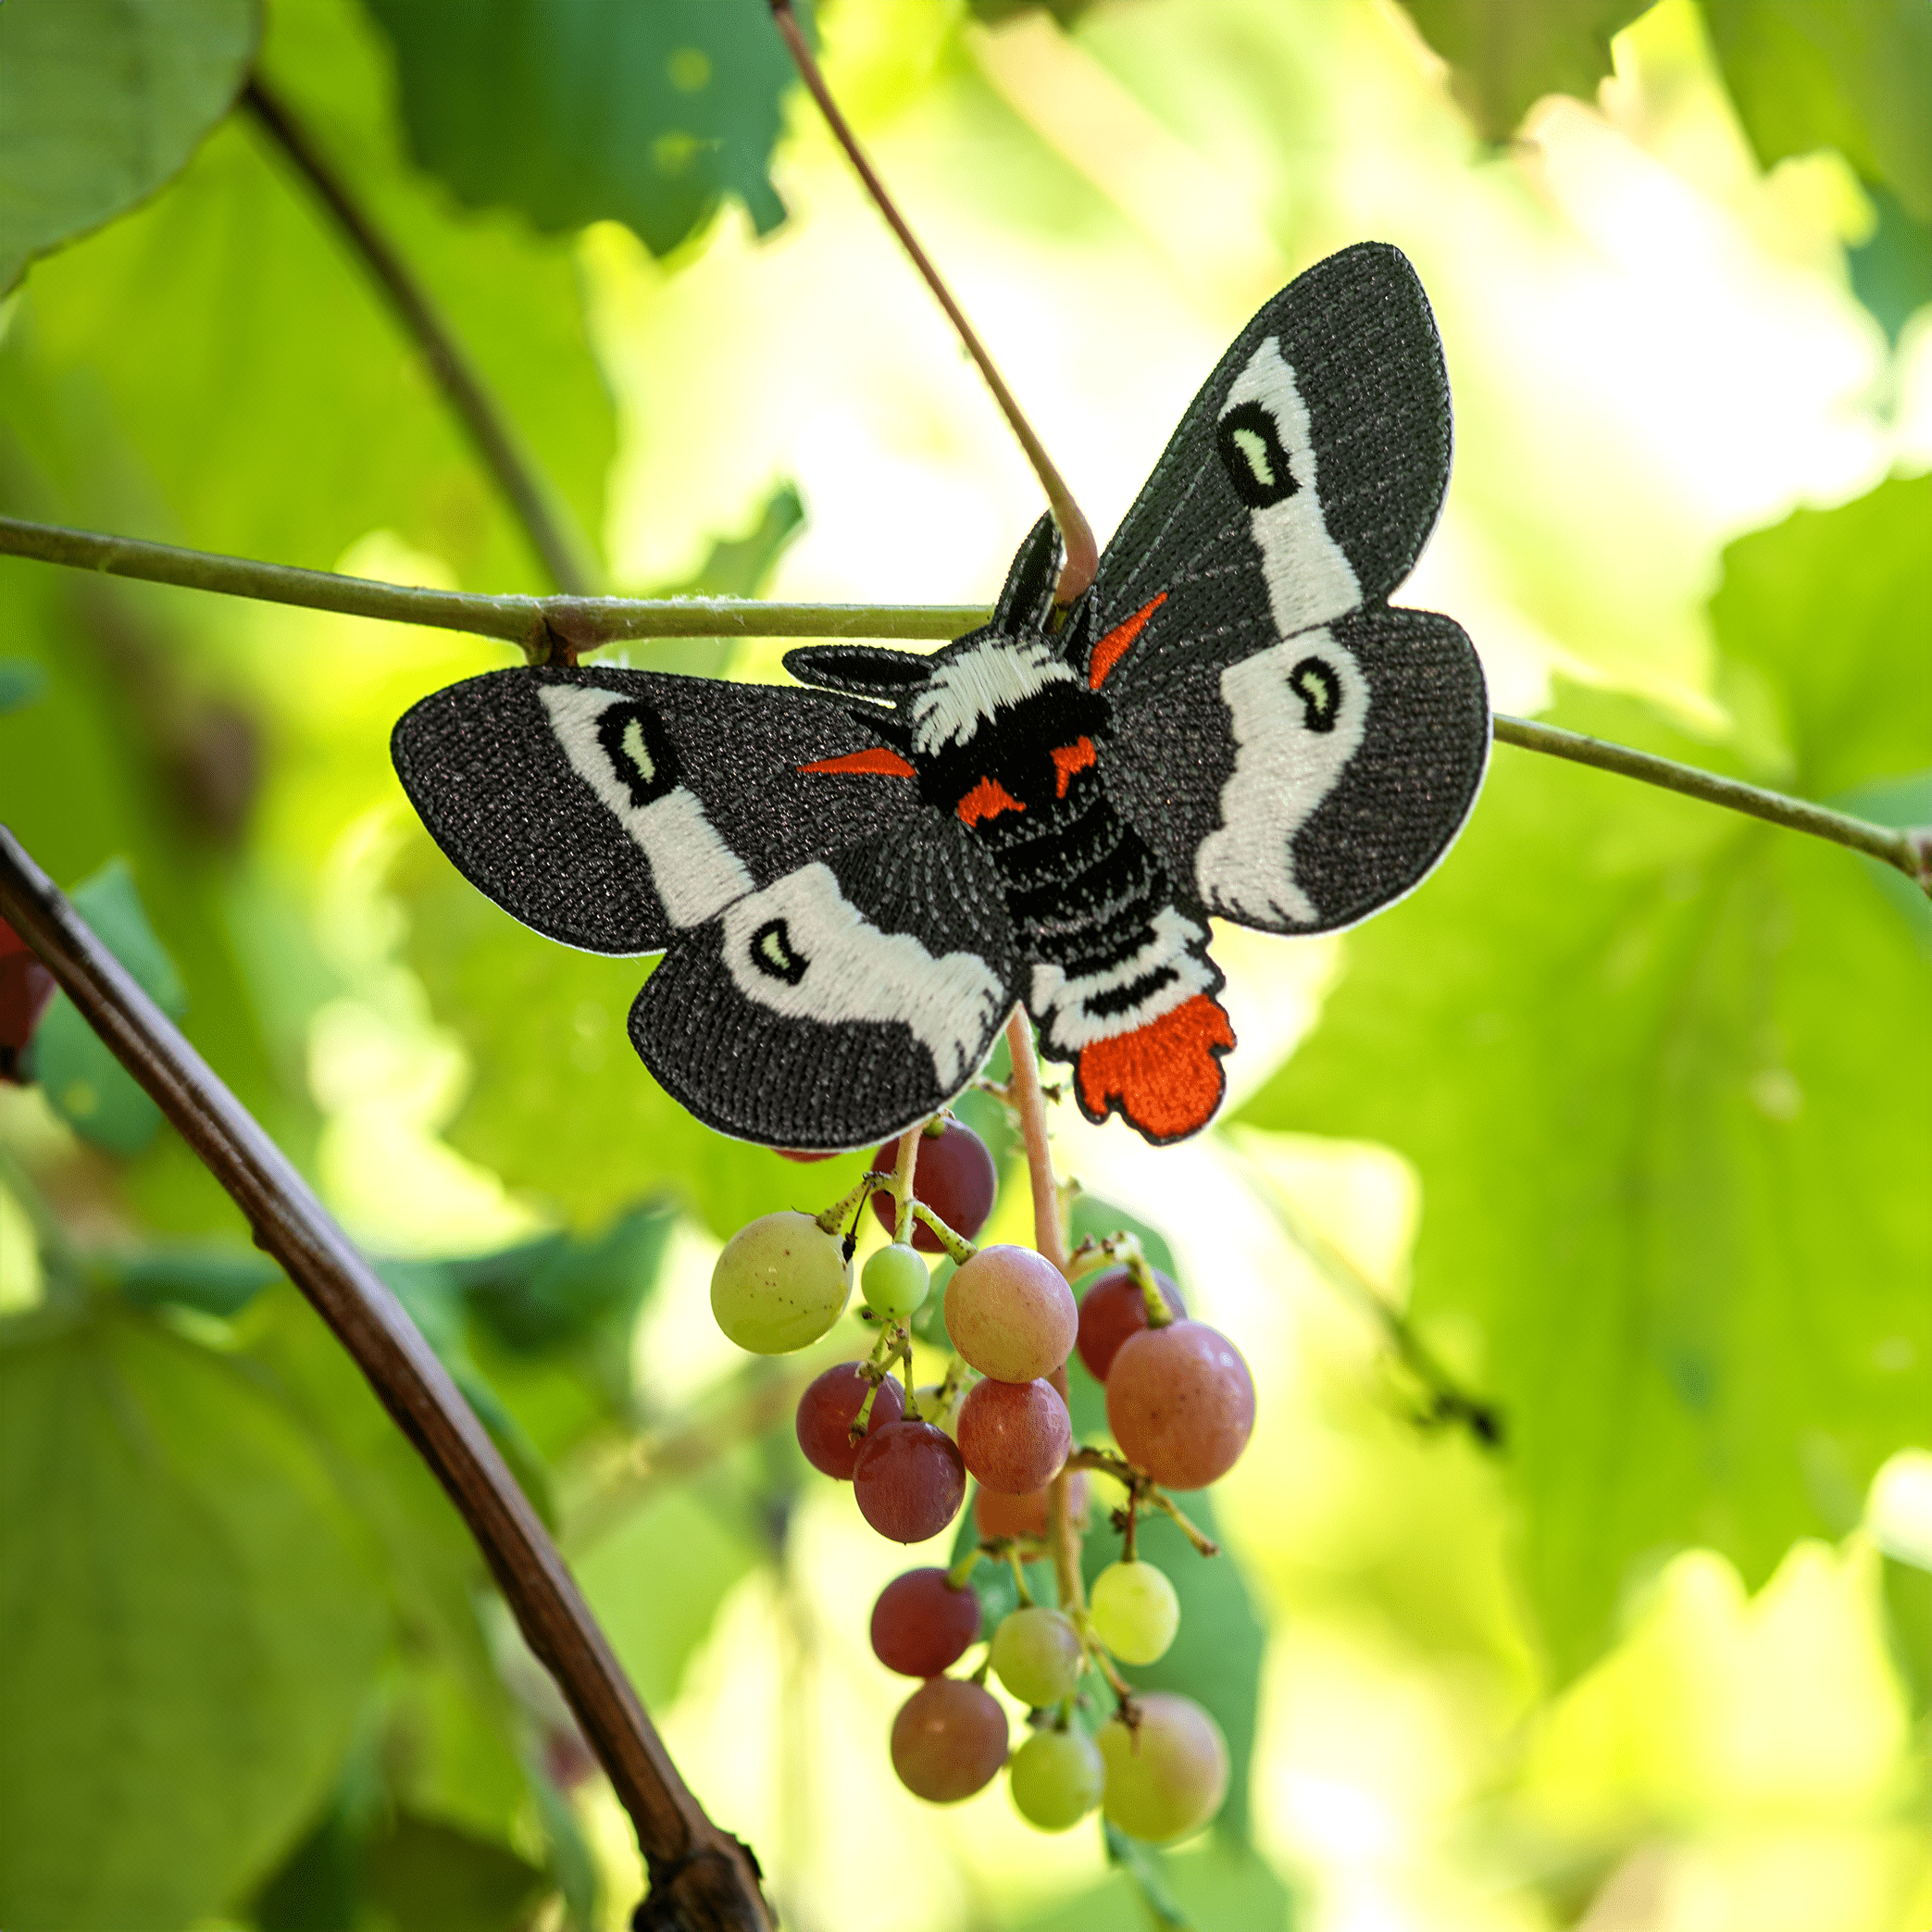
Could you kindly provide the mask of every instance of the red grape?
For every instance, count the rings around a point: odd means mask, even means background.
[[[941,1134],[921,1136],[914,1173],[913,1195],[959,1235],[970,1240],[986,1222],[997,1192],[997,1174],[990,1151],[972,1129],[956,1121],[946,1121]],[[888,1231],[896,1235],[896,1204],[891,1193],[876,1190],[872,1198],[875,1214]],[[915,1222],[911,1244],[926,1253],[942,1253],[941,1241],[922,1223]],[[872,1165],[876,1171],[896,1168],[898,1143],[894,1141],[879,1149]]]
[[[1254,1388],[1246,1364],[1230,1340],[1203,1322],[1185,1320],[1131,1335],[1116,1354],[1106,1385],[1107,1422],[1124,1455],[1164,1487],[1185,1490],[1203,1488],[1222,1477],[1239,1458],[1253,1430],[1255,1410]]]
[[[0,1078],[17,1079],[19,1057],[31,1040],[40,1020],[56,988],[53,976],[10,926],[0,919]]]
[[[1040,1378],[1021,1385],[990,1380],[978,1381],[966,1395],[958,1418],[957,1440],[966,1466],[985,1489],[1017,1497],[1043,1489],[1058,1472],[1071,1450],[1071,1426],[1066,1403],[1049,1382]]]
[[[912,1677],[936,1677],[949,1668],[981,1634],[980,1600],[970,1587],[953,1588],[943,1568],[925,1567],[905,1572],[885,1586],[871,1613],[870,1634],[875,1653],[890,1669]]]
[[[958,1268],[946,1284],[943,1307],[945,1326],[956,1350],[980,1373],[1003,1382],[1025,1383],[1051,1374],[1066,1362],[1078,1335],[1078,1309],[1071,1291],[1057,1267],[1034,1250],[1013,1245],[985,1247]]]
[[[977,1492],[974,1508],[975,1520],[980,1539],[1025,1537],[1045,1538],[1050,1527],[1050,1493],[1043,1488],[1028,1494],[1009,1496],[984,1488]],[[1084,1524],[1088,1504],[1085,1473],[1076,1470],[1068,1479],[1068,1504],[1070,1516],[1076,1525]]]
[[[1131,1728],[1116,1714],[1102,1726],[1096,1740],[1106,1768],[1103,1807],[1106,1817],[1129,1837],[1161,1843],[1186,1835],[1210,1821],[1225,1798],[1230,1769],[1227,1742],[1213,1717],[1192,1700],[1178,1693],[1154,1691],[1136,1694],[1140,1723]]]
[[[856,1458],[864,1441],[852,1442],[849,1429],[872,1385],[859,1374],[857,1363],[843,1363],[825,1371],[807,1388],[799,1402],[795,1425],[800,1447],[812,1465],[822,1473],[841,1480],[852,1480]],[[879,1384],[868,1422],[869,1432],[900,1419],[904,1406],[898,1384],[889,1377]]]
[[[1106,1269],[1092,1277],[1079,1300],[1078,1348],[1083,1363],[1095,1378],[1104,1382],[1116,1352],[1129,1335],[1148,1327],[1144,1293],[1125,1265]],[[1164,1271],[1152,1271],[1171,1313],[1177,1318],[1186,1317],[1186,1309],[1177,1285]]]
[[[901,1782],[916,1796],[940,1803],[959,1801],[984,1788],[1006,1762],[1007,1717],[996,1700],[982,1687],[968,1680],[941,1677],[930,1679],[913,1693],[896,1715],[891,1732],[891,1757]]]
[[[880,1534],[902,1544],[922,1541],[941,1532],[955,1514],[964,1497],[966,1473],[958,1447],[941,1431],[925,1421],[902,1419],[870,1430],[854,1463],[854,1490],[862,1515]]]

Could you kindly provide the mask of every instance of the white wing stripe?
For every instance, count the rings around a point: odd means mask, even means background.
[[[787,1018],[804,1018],[833,1026],[853,1021],[902,1021],[929,1052],[940,1086],[953,1091],[972,1072],[972,1061],[999,1020],[1003,986],[985,961],[968,953],[951,953],[936,957],[910,934],[885,934],[868,923],[843,895],[830,868],[815,862],[732,904],[723,915],[724,957],[734,982],[745,997]],[[790,959],[799,970],[790,978],[761,960]],[[772,944],[774,925],[783,936]]]
[[[637,805],[627,784],[614,769],[598,735],[598,720],[611,705],[630,702],[626,693],[592,685],[545,685],[539,692],[568,762],[645,854],[654,889],[672,925],[682,929],[702,923],[754,888],[753,877],[708,820],[700,798],[681,784],[645,804]]]

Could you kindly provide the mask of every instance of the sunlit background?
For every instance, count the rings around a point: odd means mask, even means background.
[[[1103,537],[1125,510],[1195,389],[1255,306],[1298,270],[1358,237],[1393,241],[1414,260],[1437,311],[1456,401],[1456,466],[1442,524],[1401,600],[1452,612],[1477,643],[1499,711],[1543,709],[1556,677],[1649,699],[1693,740],[1756,729],[1719,675],[1708,606],[1731,541],[1932,463],[1932,329],[1922,308],[1895,345],[1850,288],[1846,257],[1876,219],[1851,166],[1829,150],[1759,167],[1689,0],[1663,0],[1623,34],[1595,101],[1551,96],[1501,148],[1482,143],[1409,17],[1387,0],[1111,0],[1065,29],[1039,11],[991,29],[941,0],[829,0],[817,16],[829,78]],[[31,715],[0,725],[0,805],[67,884],[122,849],[196,1000],[250,1013],[243,1087],[359,1240],[387,1258],[475,1253],[673,1190],[681,1214],[629,1350],[636,1424],[579,1428],[537,1371],[480,1364],[549,1462],[566,1550],[704,1803],[757,1851],[787,1924],[809,1929],[1133,1926],[1145,1913],[1090,1828],[1050,1839],[1021,1825],[1001,1783],[956,1809],[926,1808],[894,1784],[883,1743],[901,1690],[866,1643],[872,1597],[906,1563],[828,1481],[800,1488],[777,1546],[759,1528],[774,1456],[746,1426],[758,1388],[709,1317],[705,1283],[722,1234],[754,1212],[828,1200],[841,1183],[667,1125],[621,1032],[636,969],[581,960],[506,986],[506,954],[423,838],[388,769],[388,727],[418,694],[507,659],[492,644],[319,615],[131,592],[120,606],[177,653],[180,689],[244,713],[259,737],[260,790],[224,839],[139,856],[139,787],[86,715],[111,654],[54,678],[86,687],[38,745],[81,802],[22,796],[5,763]],[[1221,1528],[1267,1627],[1251,1787],[1252,1841],[1279,1887],[1227,1877],[1210,1846],[1171,1855],[1201,1925],[1314,1932],[1919,1932],[1932,1921],[1926,1746],[1885,1613],[1885,1567],[1932,1568],[1932,1431],[1887,1460],[1840,1536],[1799,1539],[1753,1589],[1715,1549],[1658,1549],[1626,1577],[1608,1648],[1575,1676],[1553,1663],[1524,1592],[1520,1520],[1498,1458],[1455,1427],[1421,1429],[1369,1294],[1402,1308],[1429,1187],[1389,1148],[1237,1122],[1161,1152],[1055,1110],[1060,1166],[1165,1236],[1194,1308],[1240,1341],[1261,1389],[1253,1446],[1216,1493]],[[601,536],[617,588],[685,585],[790,484],[804,519],[759,588],[769,596],[859,602],[990,601],[1039,491],[979,380],[804,100],[794,93],[771,172],[788,218],[762,238],[737,205],[663,261],[615,221],[538,244],[505,213],[465,218],[575,286],[616,415]],[[152,452],[196,438],[194,389],[237,352],[171,283],[151,324],[183,343],[180,364],[102,347],[147,325],[131,292],[191,218],[165,198],[121,231],[41,265],[7,308],[9,507],[431,585],[527,567],[469,511],[345,530],[318,556],[299,505],[353,460],[256,450],[231,514],[203,481],[190,509]],[[234,1230],[166,1139],[124,1174],[80,1150],[40,1091],[0,1089],[0,1140],[86,1243]],[[306,330],[285,188],[223,134],[190,175],[221,231],[197,244],[205,292],[254,283],[234,238],[252,225],[263,293],[237,384],[300,383],[271,338]],[[1265,1089],[1347,976],[1353,940],[1284,941],[1223,929],[1215,941],[1239,1038],[1228,1116]],[[316,100],[383,99],[390,56],[359,11],[314,0],[272,9],[268,54],[299,102],[313,48]],[[563,1766],[616,1928],[640,1891],[627,1824],[603,1782]],[[661,645],[605,660],[776,679],[781,644]],[[0,1190],[0,1294],[14,1312],[41,1299],[29,1204]],[[317,412],[435,407],[394,341],[360,399],[319,387]],[[553,1697],[498,1616],[496,1666],[535,1725],[563,1735]],[[48,586],[14,564],[1,580],[21,632],[52,633]],[[449,1774],[441,1816],[504,1829],[488,1780]],[[1446,1318],[1430,1340],[1472,1387],[1484,1382],[1484,1336]],[[1027,1238],[1023,1179],[1009,1174],[993,1232]],[[458,320],[521,299],[476,270]],[[811,1363],[863,1345],[851,1317]]]

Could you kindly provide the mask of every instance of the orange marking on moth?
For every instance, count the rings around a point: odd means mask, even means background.
[[[798,767],[800,774],[853,774],[905,777],[916,776],[915,767],[898,754],[887,747],[874,747]]]
[[[1076,1075],[1082,1104],[1092,1118],[1101,1119],[1114,1107],[1142,1134],[1157,1141],[1176,1141],[1205,1126],[1219,1104],[1226,1083],[1218,1057],[1234,1047],[1234,1035],[1228,1016],[1211,997],[1202,994],[1130,1032],[1084,1047],[1077,1057]]]
[[[1165,600],[1167,593],[1164,591],[1131,617],[1104,635],[1093,647],[1089,668],[1090,689],[1097,692],[1153,613]]]
[[[957,807],[957,816],[969,828],[1007,811],[1021,812],[1026,808],[1021,802],[1014,798],[991,777],[984,777],[962,798]]]
[[[1053,749],[1051,754],[1057,775],[1057,798],[1065,799],[1072,778],[1078,772],[1093,767],[1096,762],[1096,753],[1091,739],[1083,735],[1071,744]]]

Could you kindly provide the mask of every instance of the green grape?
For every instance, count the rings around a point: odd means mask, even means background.
[[[1174,1587],[1163,1572],[1143,1561],[1114,1563],[1096,1577],[1090,1595],[1090,1621],[1094,1636],[1120,1662],[1135,1665],[1150,1664],[1166,1652],[1178,1631],[1181,1611]]]
[[[1139,1725],[1130,1728],[1117,1714],[1102,1727],[1096,1740],[1106,1767],[1103,1805],[1106,1817],[1129,1837],[1155,1843],[1181,1838],[1204,1826],[1219,1808],[1227,1791],[1230,1768],[1227,1743],[1215,1721],[1194,1701],[1175,1692],[1136,1693]]]
[[[820,1228],[813,1216],[794,1210],[763,1215],[739,1230],[726,1244],[713,1271],[711,1304],[719,1327],[737,1346],[760,1354],[783,1354],[805,1347],[828,1332],[844,1309],[851,1287],[851,1270],[841,1238]]]
[[[1052,1832],[1066,1831],[1090,1814],[1100,1801],[1105,1779],[1105,1764],[1096,1745],[1083,1731],[1038,1731],[1013,1755],[1009,1770],[1011,1796],[1021,1816],[1038,1828]]]
[[[995,1631],[991,1649],[991,1663],[1003,1684],[1015,1698],[1040,1710],[1057,1703],[1073,1690],[1084,1664],[1078,1633],[1070,1619],[1056,1609],[1028,1605],[1008,1614]]]
[[[861,1282],[866,1302],[875,1313],[887,1321],[907,1320],[924,1302],[931,1285],[928,1263],[907,1243],[894,1242],[872,1254],[865,1265]]]

